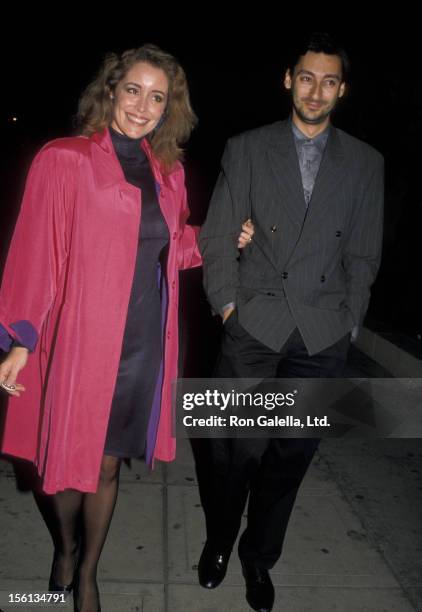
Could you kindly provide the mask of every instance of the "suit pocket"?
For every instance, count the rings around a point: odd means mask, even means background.
[[[223,326],[226,337],[228,336],[232,339],[239,338],[247,333],[238,321],[238,313],[236,308],[229,316]]]
[[[315,292],[311,300],[305,302],[315,308],[327,310],[341,311],[347,309],[347,295],[343,292],[339,292],[325,293]]]

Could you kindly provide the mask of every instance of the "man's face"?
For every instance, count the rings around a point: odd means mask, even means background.
[[[300,57],[299,61],[295,67],[293,75],[287,70],[284,82],[285,87],[292,90],[293,106],[296,114],[300,120],[307,124],[317,125],[325,122],[334,108],[338,99],[344,95],[345,84],[342,80],[342,71],[341,60],[339,56],[312,52],[308,51],[305,55]]]

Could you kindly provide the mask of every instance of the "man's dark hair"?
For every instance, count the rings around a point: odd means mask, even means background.
[[[342,81],[347,82],[350,75],[350,63],[349,58],[344,48],[338,44],[336,40],[328,33],[314,32],[294,44],[290,49],[287,66],[292,76],[294,69],[299,61],[300,57],[304,55],[309,51],[317,53],[324,53],[328,55],[336,55],[340,57],[342,68]]]

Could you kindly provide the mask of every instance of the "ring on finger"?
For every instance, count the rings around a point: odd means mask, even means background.
[[[1,386],[7,390],[16,390],[16,386],[14,385],[7,385],[7,384],[3,382],[4,383],[0,383]]]

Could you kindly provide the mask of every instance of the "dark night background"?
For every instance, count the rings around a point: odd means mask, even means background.
[[[192,104],[200,121],[186,149],[187,184],[193,224],[202,224],[219,167],[219,161],[226,139],[233,134],[286,117],[289,111],[289,97],[283,92],[282,81],[288,49],[302,30],[299,20],[264,20],[230,26],[222,20],[214,24],[206,9],[196,8],[195,18],[207,29],[194,28],[135,26],[126,13],[111,13],[107,28],[99,24],[89,26],[79,18],[69,33],[57,25],[32,28],[31,34],[12,35],[8,43],[3,43],[1,134],[0,179],[0,265],[4,260],[22,194],[26,172],[36,151],[49,139],[70,135],[79,95],[97,71],[105,53],[139,46],[151,41],[177,56],[188,75]],[[389,27],[353,25],[342,17],[342,26],[307,20],[306,27],[333,33],[348,50],[353,65],[350,92],[334,116],[333,124],[376,147],[386,158],[386,181],[385,233],[382,266],[373,290],[367,325],[405,345],[408,350],[420,358],[422,351],[422,299],[419,292],[422,214],[422,201],[418,183],[420,158],[419,143],[422,136],[422,81],[419,74],[418,50],[410,31],[397,23]],[[190,339],[183,352],[189,356],[186,375],[207,376],[218,341],[218,322],[212,322],[201,286],[201,272],[196,270],[183,273],[181,301],[182,323]],[[144,23],[157,23],[158,14],[154,20],[146,19]],[[74,14],[68,16],[73,24]]]
[[[422,88],[419,20],[402,4],[393,6],[394,15],[387,24],[387,8],[382,4],[376,17],[368,21],[369,6],[337,4],[334,10],[314,3],[316,19],[302,3],[294,17],[285,13],[286,6],[264,3],[238,6],[236,20],[227,20],[228,2],[222,9],[216,5],[172,6],[179,11],[172,23],[165,5],[156,3],[148,16],[140,5],[123,4],[97,7],[99,15],[88,23],[86,9],[68,4],[60,6],[61,11],[36,6],[34,18],[23,5],[10,17],[2,7],[0,130],[0,272],[2,267],[20,203],[26,174],[35,152],[50,139],[70,135],[80,93],[96,73],[106,52],[119,52],[151,41],[177,56],[187,73],[193,107],[200,120],[186,148],[186,173],[192,225],[203,223],[226,139],[233,134],[287,117],[290,107],[289,96],[282,92],[286,53],[304,29],[332,32],[343,44],[352,59],[351,89],[333,117],[333,124],[372,145],[385,156],[386,186],[384,247],[381,268],[373,290],[366,325],[422,360],[422,293],[419,288],[422,247],[422,195],[419,189],[422,129]],[[420,590],[420,542],[421,456],[419,440],[389,439],[385,440],[331,440],[323,446],[323,459],[367,532],[372,544],[383,554],[407,595],[416,599]],[[220,321],[212,318],[201,284],[201,270],[181,272],[181,376],[210,377],[220,338]],[[372,590],[374,606],[382,588]],[[352,530],[346,535],[364,537]],[[22,510],[14,506],[11,515]],[[325,19],[322,9],[331,16]]]

